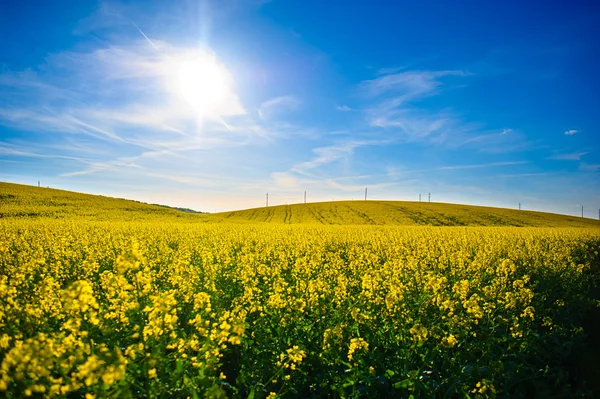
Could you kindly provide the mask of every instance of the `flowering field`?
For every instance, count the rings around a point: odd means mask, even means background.
[[[596,229],[465,227],[350,226],[190,223],[166,216],[146,222],[97,221],[90,219],[5,219],[0,225],[0,395],[8,397],[38,396],[49,397],[263,397],[454,396],[476,397],[586,394],[585,386],[578,385],[566,360],[586,335],[581,327],[585,313],[595,305],[593,291],[599,280],[600,231]]]

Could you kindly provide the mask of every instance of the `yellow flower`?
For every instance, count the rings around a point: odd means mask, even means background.
[[[348,354],[347,356],[349,361],[353,360],[354,353],[359,350],[368,350],[369,346],[369,344],[362,338],[352,338],[349,347]]]
[[[157,377],[157,372],[156,368],[151,368],[153,369],[148,370],[148,375],[150,379],[153,379]]]
[[[446,346],[451,348],[455,346],[458,342],[458,341],[453,334],[448,335],[450,336],[445,337],[442,339],[442,343]]]

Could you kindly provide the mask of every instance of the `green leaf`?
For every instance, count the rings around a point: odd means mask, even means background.
[[[420,373],[419,370],[411,370],[408,374],[408,376],[412,379],[416,379]]]
[[[407,379],[400,381],[393,384],[393,387],[397,389],[407,389],[411,388],[413,384],[411,380],[412,379]]]

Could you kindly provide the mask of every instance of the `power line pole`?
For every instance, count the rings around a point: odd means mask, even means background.
[[[367,186],[365,189],[365,198],[364,198],[366,202],[367,198]]]
[[[38,180],[38,189],[40,186],[40,180]]]
[[[431,195],[432,194],[428,193],[428,202],[431,202]]]
[[[584,215],[584,208],[582,205],[581,210],[581,216],[583,219]]]
[[[304,204],[306,204],[306,191],[304,191]]]
[[[419,194],[419,202],[421,202],[421,194]]]
[[[521,204],[519,201],[519,210],[521,210]]]
[[[266,207],[268,207],[268,200],[269,196],[267,191],[266,196]]]

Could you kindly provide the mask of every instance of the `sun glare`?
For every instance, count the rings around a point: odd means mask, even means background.
[[[189,104],[202,115],[213,112],[218,112],[218,108],[223,104],[229,90],[228,74],[224,69],[216,63],[214,59],[207,57],[184,62],[180,65],[177,71],[177,76],[180,92]]]

